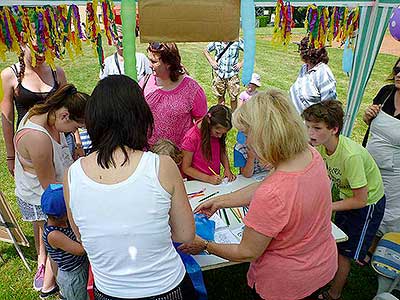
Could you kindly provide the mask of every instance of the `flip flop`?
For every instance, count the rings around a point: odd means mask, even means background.
[[[339,298],[334,298],[330,295],[328,290],[324,291],[318,295],[317,299],[322,300],[341,300],[341,296],[337,297]]]

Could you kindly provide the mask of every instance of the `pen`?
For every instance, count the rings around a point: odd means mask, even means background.
[[[219,191],[215,192],[199,200],[199,202],[201,202],[207,199],[208,199],[213,196],[219,193]]]
[[[208,168],[215,176],[219,176],[209,165]]]
[[[204,188],[199,191],[186,194],[188,195],[188,196],[202,193],[207,189],[205,188]]]

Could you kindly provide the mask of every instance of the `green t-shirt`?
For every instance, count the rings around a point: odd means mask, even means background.
[[[356,189],[367,186],[368,190],[368,205],[373,204],[380,200],[384,194],[383,184],[380,172],[373,158],[365,148],[350,139],[350,138],[340,135],[338,145],[335,151],[332,155],[328,155],[324,146],[322,145],[318,146],[317,148],[326,163],[329,175],[334,185],[338,187],[340,191],[340,198],[343,199],[353,197],[352,189]]]

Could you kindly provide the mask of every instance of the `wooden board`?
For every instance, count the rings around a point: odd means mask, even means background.
[[[15,239],[17,244],[29,247],[29,243],[18,224],[16,219],[7,202],[4,195],[0,190],[0,241],[2,241],[10,243],[14,243],[6,227],[4,227],[2,223],[6,223],[9,227],[10,232],[12,233]]]

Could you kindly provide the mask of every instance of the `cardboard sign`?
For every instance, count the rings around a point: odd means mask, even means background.
[[[240,18],[240,0],[139,0],[139,18],[140,41],[142,42],[200,42],[223,41],[231,41],[238,40],[239,36]]]

